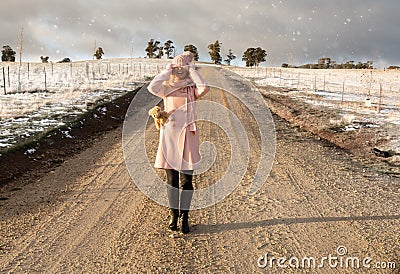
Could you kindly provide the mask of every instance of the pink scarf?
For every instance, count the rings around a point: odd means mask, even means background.
[[[195,122],[195,88],[196,88],[194,83],[190,78],[186,78],[188,79],[180,80],[173,82],[166,81],[169,86],[173,88],[177,88],[174,90],[181,89],[182,89],[187,96],[187,105],[186,103],[187,111],[187,120],[186,122],[190,131],[194,132],[197,130]]]

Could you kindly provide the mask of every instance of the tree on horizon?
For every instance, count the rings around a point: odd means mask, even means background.
[[[161,43],[158,41],[153,40],[155,39],[150,39],[150,41],[149,41],[146,49],[145,50],[147,53],[148,58],[155,58],[155,53],[159,51],[159,46],[157,46]]]
[[[156,56],[156,58],[161,59],[164,54],[163,50],[165,49],[161,46],[158,47],[158,52]]]
[[[233,54],[232,49],[229,49],[227,56],[227,58],[223,61],[228,65],[230,65],[232,60],[236,59],[236,55]]]
[[[214,63],[215,64],[221,64],[222,59],[220,53],[221,48],[221,44],[218,40],[213,43],[209,45],[208,44],[209,54],[211,59]]]
[[[257,48],[249,48],[243,53],[242,60],[246,62],[246,66],[248,67],[259,66],[260,63],[266,61],[266,59],[265,59],[267,55],[266,51],[259,47]]]
[[[188,51],[193,53],[193,59],[194,61],[198,61],[199,60],[199,56],[197,47],[191,44],[189,45],[184,46],[184,51]]]
[[[173,59],[175,55],[175,46],[173,45],[173,41],[169,40],[164,43],[164,50],[167,57],[167,59]]]
[[[255,50],[255,54],[256,66],[258,67],[261,62],[265,62],[266,60],[266,58],[267,54],[265,50],[259,47],[258,46]]]
[[[2,61],[5,62],[15,62],[15,58],[16,52],[8,45],[4,46],[3,45],[2,54]]]
[[[42,56],[40,58],[42,63],[48,63],[49,57],[50,56],[44,56],[46,57]]]
[[[103,47],[99,47],[94,54],[95,58],[98,60],[102,59],[103,54],[104,56],[104,52],[102,48]]]

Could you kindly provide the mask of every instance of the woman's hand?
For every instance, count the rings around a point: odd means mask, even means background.
[[[172,73],[173,67],[174,67],[172,63],[170,63],[166,65],[166,69],[167,71],[171,71]]]

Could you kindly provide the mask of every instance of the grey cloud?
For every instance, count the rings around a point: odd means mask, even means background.
[[[376,0],[328,1],[307,0],[303,1],[260,1],[247,0],[215,1],[208,0],[198,1],[180,1],[176,0],[164,1],[96,1],[92,0],[80,1],[47,1],[43,0],[31,1],[18,0],[10,2],[8,9],[0,11],[0,25],[2,26],[1,45],[10,44],[15,50],[18,46],[20,28],[24,25],[24,60],[39,61],[39,55],[48,55],[54,61],[67,56],[73,59],[91,59],[95,41],[105,49],[105,58],[130,57],[132,41],[134,46],[134,56],[145,56],[144,49],[150,37],[164,42],[168,39],[173,40],[178,51],[182,51],[183,46],[190,43],[198,47],[201,59],[209,61],[207,45],[218,39],[223,45],[224,55],[231,48],[240,60],[245,48],[261,46],[268,52],[267,65],[280,65],[288,61],[291,52],[295,64],[314,62],[321,56],[328,56],[338,61],[360,61],[373,60],[380,65],[400,64],[400,56],[396,48],[400,41],[399,24],[400,4],[397,0],[375,1]]]

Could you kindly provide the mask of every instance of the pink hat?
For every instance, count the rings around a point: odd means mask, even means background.
[[[189,51],[185,51],[184,53],[177,56],[173,59],[172,63],[174,67],[178,67],[189,66],[193,59],[193,53]]]

